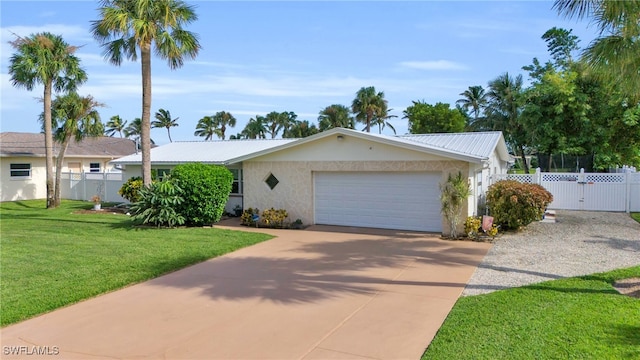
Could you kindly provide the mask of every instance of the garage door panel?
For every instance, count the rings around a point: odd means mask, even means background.
[[[438,184],[442,174],[425,172],[417,173],[367,172],[319,172],[314,174],[315,212],[315,223],[322,224],[400,229],[441,232],[441,218],[439,206],[439,188]]]

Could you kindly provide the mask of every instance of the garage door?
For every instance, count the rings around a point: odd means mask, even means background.
[[[320,224],[425,231],[442,232],[442,219],[440,211],[439,192],[440,173],[417,172],[413,173],[367,172],[315,172],[314,176],[315,212],[315,223]]]

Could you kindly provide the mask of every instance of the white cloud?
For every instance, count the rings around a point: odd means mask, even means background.
[[[422,70],[467,70],[468,68],[461,64],[454,62],[446,60],[436,60],[434,61],[406,61],[399,63],[400,66],[406,68]]]

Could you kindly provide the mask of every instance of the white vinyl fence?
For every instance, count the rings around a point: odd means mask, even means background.
[[[498,180],[514,180],[525,183],[540,184],[553,195],[553,202],[549,205],[550,209],[628,212],[640,212],[640,173],[629,172],[621,173],[584,173],[584,169],[579,173],[551,173],[541,172],[538,168],[535,174],[512,174],[493,176],[494,182]]]
[[[90,201],[93,196],[97,195],[101,197],[102,201],[109,202],[128,202],[117,193],[126,180],[121,173],[74,173],[70,172],[61,174],[61,198],[65,199]]]

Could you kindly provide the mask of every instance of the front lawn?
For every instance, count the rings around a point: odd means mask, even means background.
[[[631,217],[635,220],[640,223],[640,213],[638,212],[634,213],[631,213]]]
[[[640,300],[619,294],[612,286],[614,280],[640,276],[640,266],[581,277],[564,279],[494,292],[490,294],[460,298],[421,359],[553,359],[640,359]]]
[[[2,220],[0,231],[1,254],[0,259],[1,278],[0,285],[0,324],[3,326],[131,284],[136,283],[269,239],[270,235],[231,231],[212,228],[183,228],[175,229],[133,228],[127,215],[116,215],[107,213],[85,214],[73,214],[76,210],[93,208],[91,203],[65,200],[59,209],[45,210],[45,201],[37,200],[0,203],[0,216]]]

